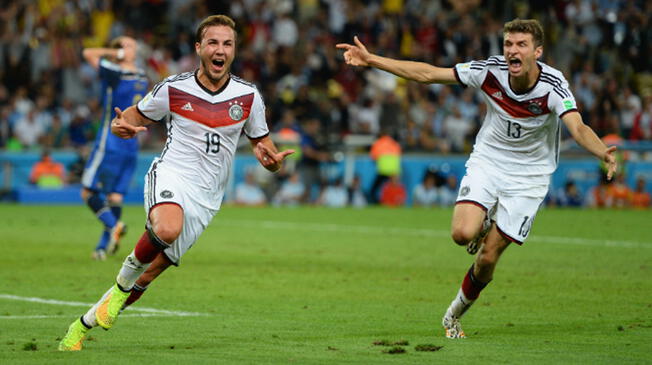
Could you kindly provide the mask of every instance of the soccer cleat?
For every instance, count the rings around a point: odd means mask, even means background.
[[[107,297],[100,304],[96,310],[96,318],[97,322],[103,329],[108,330],[113,326],[119,314],[122,307],[126,301],[130,294],[130,292],[125,292],[120,289],[116,283]]]
[[[102,249],[98,249],[93,252],[92,257],[94,260],[101,261],[105,261],[106,259],[106,251]]]
[[[448,311],[447,311],[442,320],[442,324],[445,330],[445,334],[447,338],[466,338],[464,331],[462,329],[458,318],[453,315]]]
[[[70,325],[66,334],[59,344],[58,349],[60,351],[80,351],[82,348],[82,342],[84,339],[86,334],[90,329],[83,325],[80,319],[77,319]]]
[[[114,255],[118,250],[120,245],[120,241],[121,237],[125,235],[127,231],[127,227],[122,221],[118,221],[112,229],[110,233],[109,244],[108,242],[107,251],[109,255]]]

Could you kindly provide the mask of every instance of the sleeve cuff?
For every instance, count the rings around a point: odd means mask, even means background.
[[[466,88],[467,86],[466,84],[462,82],[460,78],[456,67],[453,67],[454,74],[457,81],[463,88]]]

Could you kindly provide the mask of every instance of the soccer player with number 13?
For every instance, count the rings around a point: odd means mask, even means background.
[[[460,317],[466,312],[493,277],[494,270],[501,255],[512,241],[520,245],[526,240],[537,211],[549,188],[550,178],[558,163],[561,120],[577,143],[608,165],[608,178],[612,177],[617,168],[614,152],[616,147],[607,147],[582,120],[567,82],[561,72],[537,60],[543,53],[543,29],[538,21],[516,19],[504,25],[503,55],[490,57],[486,60],[461,63],[452,68],[436,67],[425,63],[391,59],[370,53],[356,37],[355,44],[338,44],[337,48],[344,49],[343,58],[348,65],[376,67],[404,78],[424,83],[458,84],[479,89],[488,107],[487,112],[466,167],[466,173],[461,181],[452,221],[452,238],[457,244],[466,246],[468,252],[478,256],[464,278],[460,290],[445,313],[442,322],[448,338],[465,338],[459,322]]]

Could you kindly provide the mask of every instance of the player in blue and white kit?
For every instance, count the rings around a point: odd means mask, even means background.
[[[343,55],[346,63],[351,65],[376,67],[404,78],[424,83],[458,84],[479,89],[487,104],[487,113],[466,166],[466,174],[461,182],[452,220],[452,238],[457,244],[466,246],[469,253],[477,255],[474,263],[468,271],[457,295],[445,313],[442,322],[448,338],[466,337],[458,320],[469,308],[492,278],[498,260],[511,241],[521,245],[528,235],[536,213],[548,190],[551,176],[558,163],[561,120],[577,143],[607,164],[610,179],[617,167],[614,155],[615,147],[607,147],[583,121],[576,107],[575,100],[562,73],[537,60],[543,53],[543,30],[538,21],[516,19],[504,25],[503,55],[484,60],[457,64],[454,68],[442,68],[419,62],[394,60],[369,53],[361,42],[355,37],[355,45],[337,44],[338,48],[346,50]]]
[[[94,259],[104,260],[107,252],[111,255],[117,251],[120,237],[125,233],[125,225],[120,221],[123,198],[130,184],[136,165],[139,146],[137,139],[123,139],[111,134],[110,123],[115,116],[115,108],[125,109],[142,99],[148,88],[148,82],[143,70],[137,68],[136,62],[137,52],[137,42],[132,38],[124,36],[111,41],[111,48],[87,48],[83,50],[84,59],[97,69],[101,83],[101,95],[103,114],[93,149],[86,164],[82,177],[82,198],[100,221],[104,228],[93,254]]]
[[[149,124],[166,121],[168,128],[167,142],[160,156],[154,160],[145,179],[145,207],[147,215],[146,228],[132,252],[126,258],[116,278],[116,282],[88,312],[71,324],[59,347],[61,351],[81,350],[83,339],[88,330],[98,325],[106,329],[111,328],[130,295],[136,295],[170,265],[179,265],[181,258],[192,246],[220,208],[239,138],[243,132],[249,139],[255,155],[261,165],[272,172],[279,171],[283,161],[293,150],[278,152],[270,137],[265,117],[265,107],[261,96],[255,86],[230,74],[230,68],[235,56],[236,38],[235,23],[228,16],[214,15],[203,20],[196,33],[195,50],[200,59],[200,66],[198,70],[169,77],[156,85],[137,105],[131,106],[123,112],[116,108],[117,115],[112,122],[112,132],[123,138],[132,138]]]

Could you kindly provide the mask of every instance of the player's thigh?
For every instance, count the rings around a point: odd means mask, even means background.
[[[187,204],[186,184],[182,181],[176,173],[160,168],[157,163],[153,163],[145,177],[144,198],[144,205],[148,218],[148,227],[152,228],[157,235],[167,243],[172,243],[179,235],[182,229],[184,221],[184,209]]]
[[[150,226],[157,236],[169,244],[175,241],[181,233],[184,225],[184,211],[180,205],[176,203],[161,203],[152,207],[149,211],[148,217]]]
[[[539,196],[517,195],[515,196],[503,196],[499,201],[496,213],[496,225],[499,233],[505,238],[518,244],[522,244],[527,238],[530,232],[533,223],[539,208],[545,196]]]
[[[498,200],[498,191],[497,187],[500,183],[499,178],[477,165],[471,164],[467,167],[466,173],[460,182],[460,186],[453,214],[452,225],[453,236],[461,234],[468,239],[472,239],[481,229],[486,213],[492,209]]]
[[[484,207],[479,206],[475,204],[464,202],[454,205],[453,215],[451,223],[451,228],[453,235],[458,234],[462,234],[470,239],[474,237],[478,234],[482,226],[482,223],[486,215],[486,211]],[[465,234],[461,231],[467,232]]]
[[[215,215],[216,211],[205,208],[203,204],[197,204],[197,202],[190,203],[191,199],[188,199],[189,203],[184,208],[184,215],[183,226],[180,234],[173,244],[163,252],[173,264],[178,266],[182,256],[184,256],[197,241]]]

